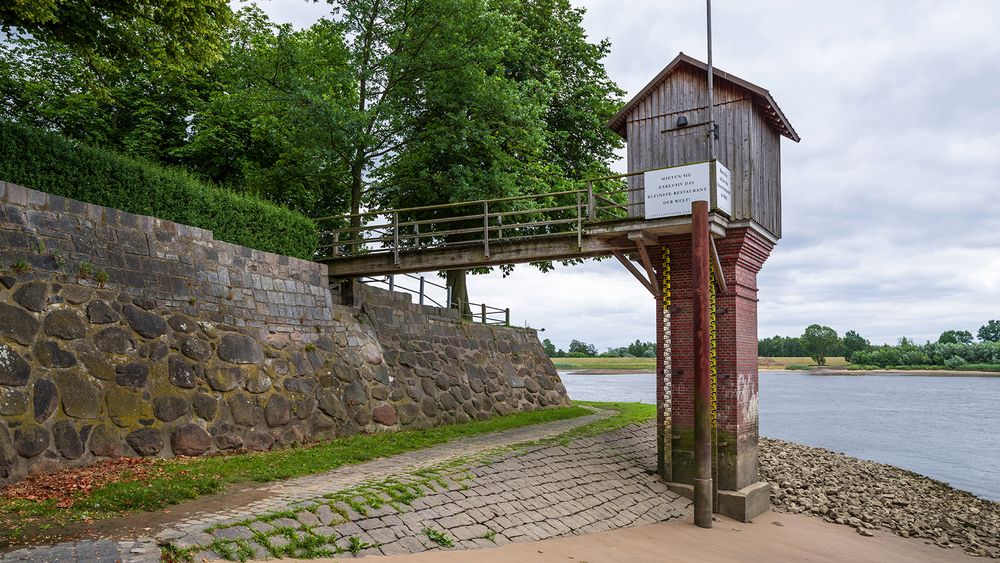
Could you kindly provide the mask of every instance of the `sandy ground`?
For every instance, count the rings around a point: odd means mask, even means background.
[[[489,549],[456,551],[434,551],[408,555],[364,558],[375,563],[492,563],[559,562],[588,563],[611,562],[649,563],[700,561],[745,563],[783,561],[846,562],[981,561],[986,560],[969,556],[958,549],[944,549],[917,539],[907,539],[876,530],[874,537],[862,537],[849,527],[827,523],[815,517],[769,512],[746,524],[723,518],[710,530],[697,528],[687,519],[589,535],[564,537],[529,543],[517,543]]]

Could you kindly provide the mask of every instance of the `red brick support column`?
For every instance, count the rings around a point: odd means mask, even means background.
[[[740,520],[749,520],[769,507],[768,485],[759,481],[757,454],[758,435],[757,294],[756,276],[774,245],[761,234],[750,228],[730,229],[725,238],[715,240],[729,292],[717,295],[716,325],[717,369],[717,411],[716,416],[718,456],[716,469],[718,494],[717,511]],[[660,444],[664,462],[663,476],[671,481],[673,490],[689,495],[694,476],[694,447],[691,244],[689,235],[677,235],[660,241],[670,252],[670,280],[671,298],[669,326],[670,377],[669,381],[670,421],[657,427],[670,429],[669,447]],[[657,327],[663,327],[662,307],[658,307]],[[663,331],[657,329],[660,351],[664,343]],[[658,368],[658,403],[661,396],[661,374]],[[662,281],[662,263],[657,273]]]

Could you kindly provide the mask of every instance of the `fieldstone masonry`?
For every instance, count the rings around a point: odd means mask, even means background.
[[[243,449],[261,450],[358,433],[425,427],[568,403],[566,391],[532,330],[464,324],[452,311],[416,305],[398,296],[365,287],[360,307],[342,306],[328,289],[326,266],[216,241],[208,231],[58,197],[0,182],[0,485],[28,474],[119,455],[170,456]]]

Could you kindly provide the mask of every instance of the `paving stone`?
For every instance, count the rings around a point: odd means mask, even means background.
[[[214,531],[212,534],[215,538],[224,540],[251,539],[253,536],[253,531],[245,526],[237,526],[235,527],[221,528]]]

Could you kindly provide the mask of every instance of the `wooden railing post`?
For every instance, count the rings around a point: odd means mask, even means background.
[[[332,251],[333,256],[340,256],[339,239],[340,231],[335,231],[333,234],[333,253]]]
[[[483,324],[487,324],[487,307],[485,303],[481,304],[481,314],[482,322]]]
[[[582,239],[583,233],[582,229],[583,221],[583,212],[581,204],[581,195],[579,190],[576,195],[577,203],[577,225],[578,245],[578,249],[582,249]]]
[[[484,256],[488,258],[490,254],[489,245],[489,206],[488,202],[484,202]]]
[[[588,209],[588,220],[592,222],[596,220],[596,206],[593,191],[593,184],[591,180],[587,180],[587,185]]]
[[[447,303],[446,308],[451,308],[452,306],[453,293],[453,289],[450,285],[446,289],[446,293],[447,293],[446,297]]]
[[[505,312],[505,326],[510,326],[510,309],[506,307]]]
[[[419,304],[424,306],[425,292],[425,280],[424,276],[419,276]]]
[[[400,262],[399,257],[399,227],[398,212],[393,211],[393,245],[394,261],[394,265],[399,266]]]
[[[395,275],[391,274],[388,277],[388,284],[389,290],[390,292],[394,291],[395,286],[394,283],[394,276]]]

